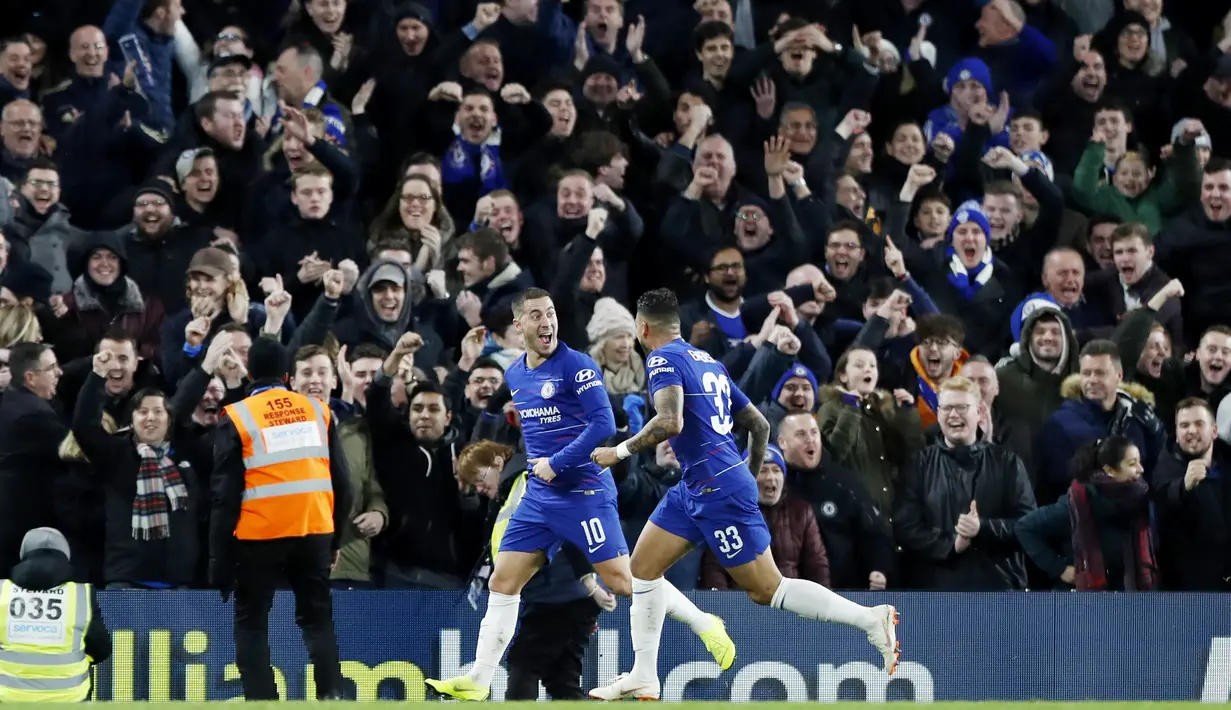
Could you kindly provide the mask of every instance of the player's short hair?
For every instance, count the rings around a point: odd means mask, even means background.
[[[678,300],[674,292],[666,288],[659,288],[644,293],[637,299],[637,315],[656,325],[679,325],[680,321]]]
[[[531,287],[518,294],[514,299],[512,305],[512,310],[515,318],[520,318],[524,312],[525,301],[546,298],[551,299],[551,294],[547,291],[537,287]]]

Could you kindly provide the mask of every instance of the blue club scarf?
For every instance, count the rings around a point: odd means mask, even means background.
[[[949,269],[948,280],[955,287],[965,300],[973,300],[980,288],[990,281],[993,274],[993,261],[990,247],[985,248],[984,255],[981,262],[972,270],[967,269],[953,247],[951,245],[947,250],[946,255],[949,262]]]
[[[459,125],[453,124],[453,131],[456,137],[445,154],[441,170],[443,183],[447,185],[463,183],[474,180],[477,175],[480,184],[479,197],[499,189],[507,189],[508,185],[504,175],[500,155],[501,131],[498,126],[482,145],[474,145],[461,137]]]

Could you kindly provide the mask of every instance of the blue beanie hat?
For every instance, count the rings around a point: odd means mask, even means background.
[[[802,378],[807,380],[812,386],[814,393],[818,392],[819,386],[815,376],[810,369],[797,362],[790,367],[782,376],[772,391],[772,398],[775,400],[779,397],[783,388],[787,381],[793,378]]]
[[[784,475],[787,471],[787,466],[782,452],[776,445],[770,444],[767,448],[765,459],[765,463],[770,463],[777,464],[781,469]],[[754,471],[754,476],[758,473]]]
[[[1012,315],[1010,321],[1013,341],[1020,341],[1022,327],[1025,319],[1035,311],[1040,309],[1053,310],[1057,312],[1061,311],[1060,305],[1048,294],[1044,292],[1030,294],[1017,306]]]
[[[968,57],[957,62],[948,72],[943,84],[945,93],[951,95],[953,89],[959,81],[974,80],[983,86],[989,97],[993,95],[993,87],[991,73],[987,64],[978,58]]]
[[[978,202],[970,200],[961,204],[954,213],[946,233],[946,241],[951,241],[954,230],[961,224],[968,222],[974,222],[982,229],[986,237],[990,240],[991,232],[990,223],[982,211],[981,206]]]

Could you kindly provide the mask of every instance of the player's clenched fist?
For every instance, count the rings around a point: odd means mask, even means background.
[[[618,455],[614,447],[601,447],[596,449],[592,452],[590,457],[593,462],[603,468],[608,468],[618,463],[619,459]]]
[[[548,483],[557,476],[552,469],[550,463],[549,458],[544,457],[535,459],[528,461],[533,465],[532,474]]]

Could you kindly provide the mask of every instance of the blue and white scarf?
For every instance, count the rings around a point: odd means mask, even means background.
[[[341,148],[346,148],[346,131],[345,122],[338,106],[333,103],[321,103],[325,97],[327,90],[326,84],[322,79],[306,94],[302,108],[318,108],[324,116],[326,137],[334,144]],[[282,115],[280,105],[271,120],[271,135],[279,135],[282,130]]]
[[[477,173],[480,184],[479,197],[499,189],[507,189],[508,185],[504,175],[500,155],[501,133],[499,126],[493,130],[490,136],[480,145],[473,144],[461,137],[461,128],[455,122],[453,129],[455,137],[442,161],[441,177],[444,184],[458,184],[473,180],[476,175],[476,161],[478,165]]]
[[[985,248],[983,257],[980,263],[972,270],[967,269],[953,247],[951,245],[946,252],[949,263],[948,281],[955,287],[965,300],[973,300],[980,288],[986,284],[993,277],[993,260],[991,248]]]

